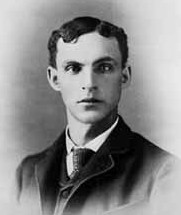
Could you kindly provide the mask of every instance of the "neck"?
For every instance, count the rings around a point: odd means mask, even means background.
[[[79,120],[75,119],[72,115],[68,115],[68,119],[69,133],[72,140],[79,146],[83,146],[90,141],[105,131],[110,127],[112,126],[115,121],[117,117],[117,110],[115,111],[107,117],[97,122],[93,123],[86,123],[82,122]]]

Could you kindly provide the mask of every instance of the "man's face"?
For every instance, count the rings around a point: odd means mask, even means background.
[[[106,38],[95,32],[80,36],[75,43],[64,43],[62,39],[58,40],[57,49],[58,50],[56,60],[57,65],[56,74],[56,90],[60,91],[66,107],[68,117],[72,117],[77,120],[83,123],[95,123],[109,116],[114,113],[117,113],[117,107],[120,99],[122,88],[122,69],[121,54],[119,50],[118,43],[115,38]]]

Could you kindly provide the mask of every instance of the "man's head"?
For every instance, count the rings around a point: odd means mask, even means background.
[[[50,59],[50,64],[47,71],[48,80],[53,89],[60,92],[66,107],[68,119],[75,119],[82,123],[93,124],[99,121],[110,118],[115,118],[117,114],[117,108],[121,95],[122,89],[128,85],[130,81],[130,70],[127,64],[128,51],[127,44],[127,38],[122,29],[121,29],[106,22],[100,21],[98,19],[87,17],[81,17],[83,18],[78,18],[63,25],[58,31],[54,31],[49,41]]]
[[[102,36],[108,38],[115,37],[118,42],[122,58],[122,67],[124,68],[126,65],[128,57],[128,51],[127,36],[123,29],[116,26],[108,22],[97,19],[99,18],[89,17],[78,17],[64,24],[58,29],[54,31],[53,31],[48,43],[49,57],[49,65],[53,67],[54,68],[56,68],[57,43],[60,38],[62,38],[65,43],[71,43],[76,42],[77,39],[82,35],[87,34],[93,32],[97,32]]]

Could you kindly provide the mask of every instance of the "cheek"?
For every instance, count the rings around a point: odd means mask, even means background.
[[[75,100],[77,92],[76,87],[71,83],[72,84],[64,83],[61,87],[61,93],[64,103],[66,104],[70,103],[70,102]]]
[[[121,80],[120,82],[119,78],[111,80],[109,80],[104,82],[104,87],[105,97],[106,95],[109,96],[113,100],[120,96],[121,92]]]

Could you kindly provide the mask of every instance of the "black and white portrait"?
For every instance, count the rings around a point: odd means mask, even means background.
[[[90,215],[94,214],[121,215],[179,215],[181,211],[180,199],[181,195],[181,189],[179,183],[181,179],[181,131],[181,89],[180,85],[181,53],[181,3],[177,0],[154,1],[148,0],[92,0],[63,0],[17,1],[8,0],[0,3],[1,30],[0,37],[0,66],[1,70],[0,81],[0,183],[0,209],[4,215],[30,215]]]

